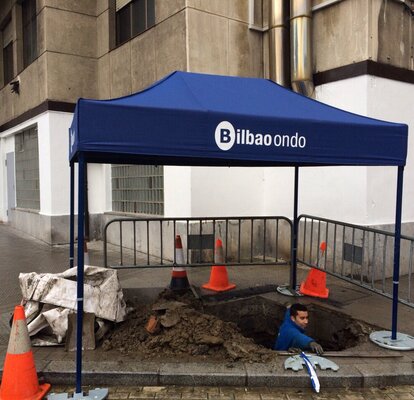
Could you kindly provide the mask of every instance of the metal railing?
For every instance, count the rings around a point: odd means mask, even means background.
[[[298,261],[308,266],[320,269],[327,273],[390,298],[392,298],[392,281],[394,246],[394,233],[381,230],[308,215],[300,215],[299,219],[298,248]],[[399,301],[414,308],[414,297],[412,293],[414,237],[401,235],[400,275],[399,294]],[[326,241],[326,253],[319,259],[320,255],[319,246],[322,241]]]
[[[250,217],[196,218],[120,218],[109,221],[104,228],[104,265],[119,269],[130,268],[150,268],[170,267],[176,264],[175,245],[175,235],[180,235],[183,245],[185,262],[185,266],[201,266],[210,265],[214,260],[214,248],[216,239],[222,239],[226,265],[249,265],[266,264],[273,265],[290,263],[292,242],[292,223],[288,218],[280,216],[248,216]]]

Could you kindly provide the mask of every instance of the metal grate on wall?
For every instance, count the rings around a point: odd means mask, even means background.
[[[39,170],[38,134],[37,131],[37,127],[33,127],[15,135],[15,158],[16,180],[16,201],[17,207],[27,209],[40,210]]]
[[[112,210],[120,212],[131,213],[157,215],[164,215],[164,185],[163,166],[141,165],[112,165]]]

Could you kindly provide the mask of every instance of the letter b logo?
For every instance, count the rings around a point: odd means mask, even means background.
[[[230,122],[226,121],[221,121],[217,126],[215,132],[215,140],[217,145],[221,150],[226,151],[232,148],[234,144],[235,140],[235,130],[233,126]]]

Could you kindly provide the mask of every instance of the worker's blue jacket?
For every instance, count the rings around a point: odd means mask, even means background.
[[[303,350],[309,349],[309,343],[315,340],[304,334],[304,330],[294,322],[290,319],[290,309],[288,309],[285,314],[284,320],[281,326],[273,348],[275,350],[287,350],[290,348],[299,348]]]

